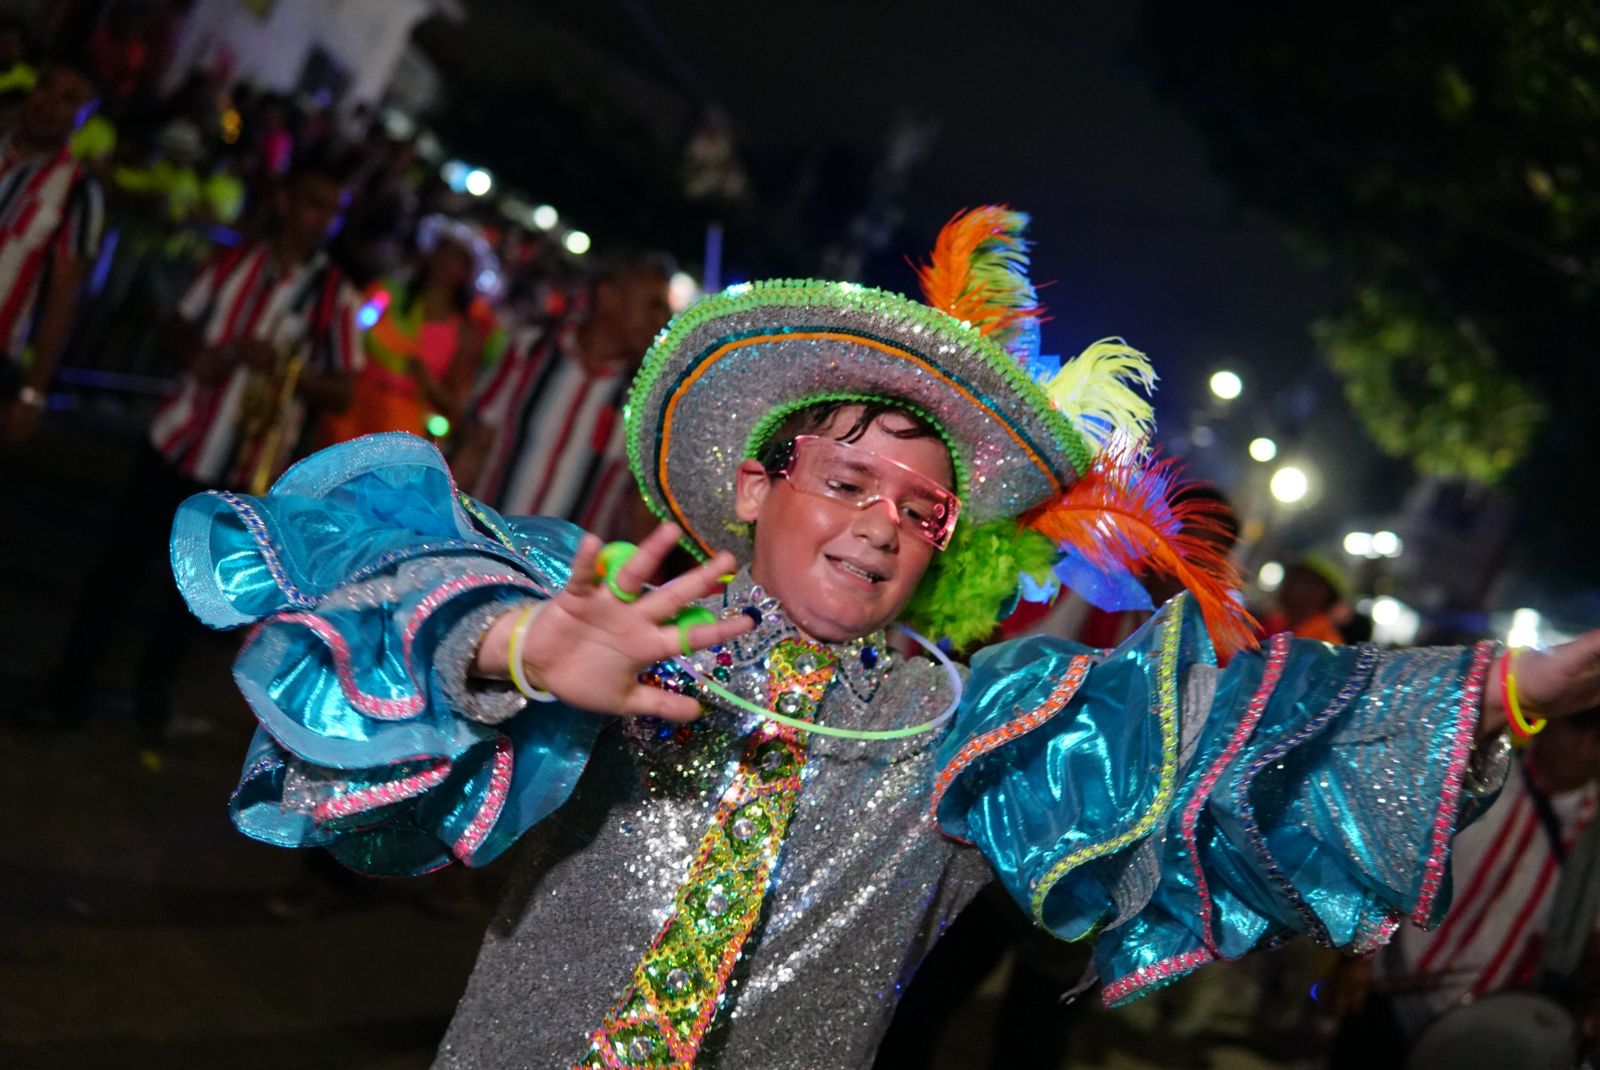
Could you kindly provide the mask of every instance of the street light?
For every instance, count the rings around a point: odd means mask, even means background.
[[[1304,499],[1310,490],[1309,477],[1303,469],[1294,465],[1283,465],[1272,475],[1269,485],[1269,489],[1274,499],[1282,504],[1295,504]]]
[[[548,231],[554,228],[559,221],[559,214],[555,208],[548,204],[540,204],[532,210],[532,221],[535,227],[543,231]]]
[[[466,192],[476,197],[482,197],[487,195],[493,187],[493,179],[489,172],[481,168],[472,168],[464,175],[463,182]]]
[[[567,233],[563,241],[564,246],[569,253],[581,256],[591,249],[591,239],[586,233],[580,230],[572,230]]]
[[[1537,610],[1524,607],[1513,611],[1510,627],[1506,636],[1506,645],[1510,647],[1537,647],[1539,643],[1542,618]]]
[[[1283,565],[1276,561],[1269,561],[1262,565],[1258,573],[1258,584],[1263,591],[1270,592],[1276,590],[1283,581],[1285,570]]]
[[[1373,551],[1373,535],[1367,532],[1353,531],[1346,534],[1343,541],[1343,547],[1346,553],[1354,557],[1368,557]]]
[[[1377,557],[1394,558],[1400,556],[1403,549],[1403,543],[1399,536],[1391,531],[1384,530],[1373,533],[1370,543],[1370,552]]]
[[[1257,437],[1248,444],[1248,452],[1252,459],[1261,463],[1271,462],[1277,455],[1278,450],[1276,442],[1272,439],[1267,437]]]
[[[669,281],[669,304],[674,314],[684,310],[699,296],[700,288],[694,277],[686,272],[679,271],[673,274]]]
[[[1242,380],[1236,373],[1230,370],[1219,370],[1210,376],[1209,385],[1212,392],[1216,397],[1226,401],[1236,399],[1242,392]]]

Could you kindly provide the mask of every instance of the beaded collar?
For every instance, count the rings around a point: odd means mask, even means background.
[[[827,651],[836,661],[835,681],[856,704],[867,708],[877,695],[895,660],[882,630],[844,643],[828,644],[806,638],[784,612],[780,603],[752,580],[747,567],[740,570],[722,593],[698,602],[725,620],[743,613],[755,621],[757,627],[724,645],[700,651],[686,661],[697,671],[712,678],[753,701],[765,702],[766,660],[773,647],[783,640],[797,640]],[[688,677],[670,661],[655,665],[645,678],[673,691],[693,691]]]
[[[893,656],[887,645],[885,632],[880,630],[867,636],[836,644],[818,643],[805,637],[784,612],[781,604],[752,579],[747,566],[739,571],[720,596],[713,596],[704,603],[725,619],[742,612],[756,621],[756,627],[750,632],[737,637],[723,648],[705,652],[695,659],[696,665],[717,678],[716,670],[761,660],[774,645],[785,639],[797,639],[823,647],[833,655],[837,664],[837,680],[863,705],[871,702],[892,664]]]

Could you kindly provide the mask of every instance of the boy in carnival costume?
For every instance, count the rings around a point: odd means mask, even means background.
[[[1148,435],[1150,367],[1127,346],[1103,342],[1036,384],[1033,303],[1016,213],[990,207],[953,219],[921,277],[928,304],[852,285],[792,279],[737,287],[692,306],[656,340],[630,396],[626,430],[634,474],[665,524],[629,557],[558,521],[502,518],[457,492],[436,452],[410,436],[374,436],[319,453],[285,474],[267,498],[200,495],[178,514],[172,559],[193,610],[216,627],[257,622],[235,675],[262,724],[231,806],[240,829],[269,843],[324,847],[360,871],[405,875],[459,860],[481,866],[522,838],[507,894],[437,1060],[443,1067],[868,1067],[901,987],[944,925],[994,872],[1040,925],[1069,940],[1093,935],[1107,1002],[1125,1001],[1202,965],[1296,933],[1357,950],[1378,946],[1405,919],[1431,925],[1446,908],[1448,844],[1459,821],[1504,777],[1506,708],[1526,733],[1525,705],[1556,716],[1600,700],[1600,634],[1513,663],[1492,646],[1385,654],[1276,637],[1218,670],[1207,630],[1232,648],[1247,634],[1226,567],[1194,533],[1206,520],[1166,505],[1172,474],[1125,444]],[[942,657],[895,657],[882,631],[900,618],[962,646],[988,634],[1027,571],[1042,577],[1062,551],[1081,590],[1127,589],[1129,575],[1157,567],[1189,586],[1114,652],[1035,637],[976,656],[969,679]],[[678,538],[707,562],[662,588],[644,584]]]

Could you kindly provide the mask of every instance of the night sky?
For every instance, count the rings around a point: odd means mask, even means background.
[[[998,200],[1033,213],[1036,279],[1053,318],[1045,329],[1045,351],[1070,355],[1101,336],[1119,334],[1151,354],[1164,380],[1156,402],[1166,436],[1177,437],[1207,403],[1206,377],[1221,365],[1240,370],[1248,392],[1225,420],[1215,423],[1216,446],[1192,453],[1191,466],[1237,492],[1266,473],[1243,457],[1244,442],[1268,431],[1316,461],[1323,477],[1323,500],[1285,534],[1300,544],[1393,503],[1394,466],[1375,460],[1310,342],[1308,326],[1334,300],[1334,286],[1292,250],[1269,222],[1242,212],[1210,169],[1196,133],[1158,98],[1154,77],[1140,56],[1136,3],[824,3],[761,5],[615,0],[535,6],[511,0],[477,0],[463,26],[428,26],[421,38],[455,83],[481,100],[522,92],[552,61],[581,51],[596,72],[618,68],[689,115],[702,100],[725,108],[761,191],[764,162],[827,147],[870,168],[897,116],[937,120],[938,140],[912,175],[893,255],[872,260],[866,281],[904,291],[915,285],[899,256],[921,256],[944,219],[961,207]],[[513,137],[480,149],[540,198],[540,171]],[[602,222],[579,221],[603,240]],[[737,268],[740,249],[728,248],[729,267]]]

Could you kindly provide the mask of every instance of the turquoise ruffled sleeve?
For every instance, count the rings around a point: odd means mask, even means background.
[[[282,846],[321,846],[363,873],[397,875],[429,871],[453,860],[483,865],[568,798],[604,719],[554,703],[523,710],[521,697],[503,687],[471,681],[466,674],[482,632],[510,603],[547,596],[564,585],[581,531],[561,520],[506,520],[456,491],[446,464],[432,445],[411,435],[374,435],[324,450],[290,469],[263,498],[216,492],[195,496],[182,506],[174,524],[172,562],[179,588],[198,617],[215,628],[254,625],[237,658],[234,676],[260,725],[230,810],[246,835]]]
[[[1368,950],[1387,940],[1403,920],[1430,927],[1448,907],[1447,849],[1459,821],[1492,796],[1504,774],[1503,746],[1468,770],[1491,646],[1382,653],[1371,647],[1345,648],[1282,636],[1218,669],[1198,611],[1180,595],[1116,651],[1100,651],[1040,636],[1000,645],[979,653],[955,727],[942,745],[934,806],[943,830],[980,847],[1007,888],[1043,927],[1068,940],[1097,935],[1096,960],[1108,1005],[1135,998],[1200,966],[1302,933],[1329,946]]]

